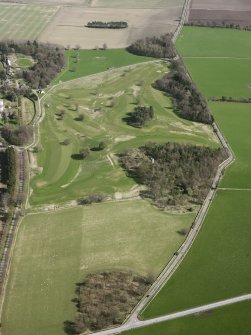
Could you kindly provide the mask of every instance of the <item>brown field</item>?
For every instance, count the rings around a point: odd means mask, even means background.
[[[121,48],[127,46],[133,41],[143,37],[163,34],[175,30],[178,24],[178,20],[182,11],[182,6],[177,6],[160,9],[155,9],[99,8],[93,8],[77,7],[64,7],[60,9],[58,13],[39,37],[40,41],[56,43],[66,46],[69,45],[73,47],[77,45],[85,49],[90,49],[96,46],[102,47],[105,42],[109,48]],[[120,30],[85,28],[84,26],[87,22],[96,20],[107,21],[127,21],[129,26],[127,29],[118,29]]]
[[[243,27],[251,25],[251,1],[249,0],[196,0],[192,0],[189,16],[188,22],[191,23],[203,23],[203,24],[215,22],[216,24],[220,24],[224,22],[228,24],[232,23],[236,25],[238,24]]]

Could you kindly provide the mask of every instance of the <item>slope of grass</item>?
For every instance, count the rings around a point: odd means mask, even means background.
[[[5,303],[4,307],[1,332],[5,335],[13,334],[24,335],[57,335],[64,334],[62,327],[65,320],[73,319],[75,307],[71,300],[74,296],[75,283],[82,280],[86,274],[106,270],[118,270],[133,271],[142,275],[152,274],[156,275],[171,257],[184,238],[176,232],[181,229],[188,228],[194,218],[194,214],[174,215],[164,213],[154,208],[147,202],[141,200],[107,203],[47,213],[37,214],[27,216],[22,223],[19,232],[13,258]]]
[[[161,323],[155,325],[126,332],[122,335],[167,335],[165,334],[172,335],[220,335],[224,334],[231,335],[247,335],[251,333],[251,324],[250,320],[251,308],[251,301],[246,301],[204,313],[199,315],[182,318],[179,319]]]
[[[100,191],[109,194],[116,192],[128,192],[135,184],[133,180],[128,178],[118,164],[118,154],[131,147],[137,147],[151,141],[162,142],[173,141],[188,142],[213,146],[217,146],[209,127],[179,119],[172,111],[170,99],[160,92],[151,87],[151,83],[161,76],[168,69],[160,64],[150,64],[141,66],[129,72],[118,72],[116,76],[112,74],[105,76],[100,79],[82,81],[78,87],[58,90],[49,95],[45,103],[46,107],[46,116],[40,128],[43,151],[38,154],[38,164],[43,168],[42,172],[33,178],[32,183],[33,193],[31,199],[32,204],[54,203],[56,198],[58,202],[74,199],[87,194]],[[156,118],[143,128],[138,129],[126,124],[122,119],[133,110],[137,103],[153,106]],[[77,154],[82,147],[96,147],[100,141],[104,141],[107,145],[104,151],[92,151],[89,157],[84,160],[71,159],[71,154]],[[57,120],[55,113],[63,109],[65,113],[64,120]],[[66,137],[71,143],[67,146],[60,144]],[[84,121],[75,121],[80,114],[84,114]],[[106,107],[113,101],[114,106]],[[107,156],[111,157],[113,165]]]
[[[149,61],[154,60],[154,58],[139,56],[134,55],[128,52],[124,49],[112,49],[108,50],[66,50],[66,56],[68,63],[66,69],[63,70],[54,81],[54,83],[58,83],[60,81],[66,81],[93,74],[100,72],[106,71],[112,68],[116,68],[120,67]]]

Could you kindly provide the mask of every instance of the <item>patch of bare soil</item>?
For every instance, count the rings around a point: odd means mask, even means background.
[[[69,7],[63,7],[58,12],[54,18],[49,24],[42,34],[39,37],[39,41],[48,42],[74,47],[78,45],[82,48],[87,49],[91,49],[97,46],[102,47],[105,42],[109,48],[121,48],[127,46],[137,39],[144,37],[163,34],[175,30],[177,26],[181,11],[181,7],[176,7],[160,9],[155,9],[101,8]],[[90,21],[128,21],[128,28],[124,29],[95,29],[84,27]]]
[[[192,0],[191,7],[191,9],[195,9],[214,10],[223,10],[242,11],[246,11],[251,10],[251,4],[250,0]]]

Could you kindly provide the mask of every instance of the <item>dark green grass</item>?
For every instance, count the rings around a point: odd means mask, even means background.
[[[251,59],[234,59],[204,58],[185,58],[184,60],[189,71],[198,87],[204,96],[211,97],[220,97],[224,96],[231,97],[246,98],[251,97],[251,89],[248,87],[251,83]],[[251,38],[251,31],[250,33],[250,40]]]
[[[226,170],[224,178],[220,185],[221,187],[236,188],[251,188],[251,147],[251,104],[225,103],[211,103],[210,107],[219,126],[225,135],[234,152],[236,160],[232,166]]]
[[[247,31],[230,29],[220,29],[192,27],[184,27],[177,41],[177,46],[179,50],[183,57],[195,57],[193,56],[202,57],[235,57],[240,58],[251,57],[251,33]]]
[[[175,273],[143,313],[143,318],[150,318],[176,311],[182,310],[251,292],[251,269],[249,265],[251,261],[251,249],[250,245],[251,235],[250,210],[251,196],[251,192],[239,191],[218,191],[200,232],[191,250]]]
[[[66,55],[68,62],[66,69],[62,71],[53,83],[57,83],[60,81],[66,81],[108,70],[110,68],[116,68],[137,63],[154,60],[153,58],[133,55],[134,54],[129,53],[124,49],[112,49],[108,50],[70,50],[66,51]]]
[[[251,310],[251,301],[246,301],[207,312],[198,316],[191,316],[157,324],[146,328],[142,328],[122,333],[124,335],[238,335],[247,335],[251,334],[251,324],[250,320]]]

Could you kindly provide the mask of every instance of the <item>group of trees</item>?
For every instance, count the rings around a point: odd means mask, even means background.
[[[131,44],[127,49],[130,52],[134,54],[139,55],[160,58],[166,58],[171,59],[175,58],[176,54],[176,52],[175,47],[172,41],[172,35],[170,34],[166,34],[159,37],[147,37],[144,39],[140,39]]]
[[[78,334],[91,331],[92,332],[106,328],[113,325],[117,325],[122,323],[126,315],[137,303],[144,294],[152,282],[152,277],[147,278],[138,276],[125,272],[104,272],[102,273],[88,275],[83,283],[77,284],[76,293],[77,297],[74,299],[77,309],[77,315],[74,322],[68,321],[64,322],[64,328],[67,334]]]
[[[86,27],[91,28],[116,29],[123,29],[128,27],[128,23],[124,21],[112,21],[108,22],[96,21],[92,21],[87,23]]]
[[[176,113],[183,118],[194,121],[210,124],[214,121],[213,120],[208,108],[206,100],[202,96],[188,75],[185,68],[180,61],[173,61],[172,64],[171,71],[153,84],[155,88],[165,92],[171,96]]]
[[[100,203],[104,201],[105,199],[105,195],[102,193],[94,193],[92,194],[91,194],[84,198],[79,199],[78,202],[79,205],[89,205],[93,203]]]
[[[19,53],[30,56],[35,60],[34,64],[30,68],[23,70],[22,75],[23,77],[32,88],[46,87],[56,75],[62,68],[65,64],[64,48],[56,45],[34,41],[32,42],[28,41],[20,42],[8,41],[0,42],[0,52],[3,56],[8,55],[12,53]]]
[[[154,111],[152,106],[136,106],[134,109],[134,111],[130,113],[128,113],[128,115],[124,120],[130,125],[138,128],[143,127],[146,122],[152,120],[154,117]]]
[[[250,31],[251,29],[251,25],[246,25],[235,23],[228,23],[224,21],[218,22],[220,21],[214,21],[206,20],[208,21],[202,20],[204,21],[198,20],[194,20],[192,21],[184,24],[187,26],[207,27],[214,28],[225,28],[242,30],[246,30]]]
[[[171,143],[161,144],[151,143],[137,149],[130,149],[121,156],[120,161],[129,176],[135,178],[136,181],[147,186],[148,190],[144,195],[150,198],[161,208],[168,206],[182,205],[191,200],[201,205],[211,185],[219,164],[226,158],[226,152],[222,149],[211,149],[207,147],[180,144],[178,143]]]
[[[15,127],[11,125],[7,125],[3,127],[2,126],[1,133],[2,137],[10,144],[19,146],[20,145],[24,145],[30,143],[32,139],[33,133],[32,127],[25,125],[19,127]]]

